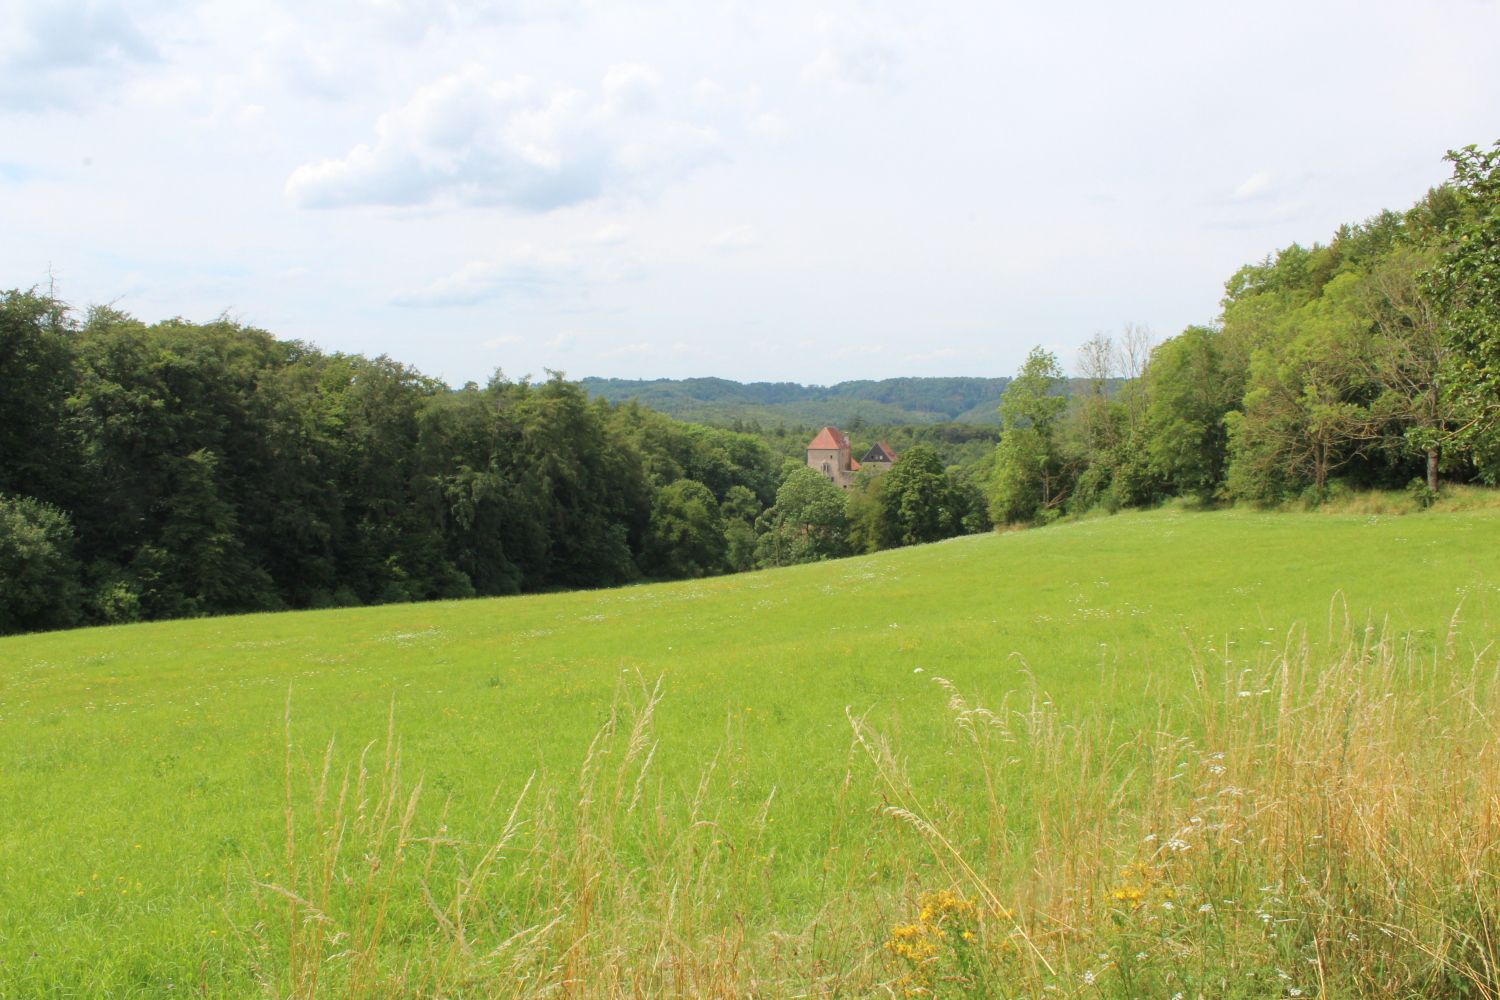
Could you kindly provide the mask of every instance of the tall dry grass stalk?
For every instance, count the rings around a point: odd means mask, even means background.
[[[792,933],[759,933],[747,942],[746,901],[774,905],[766,836],[774,794],[732,836],[720,819],[733,779],[724,772],[732,744],[707,764],[687,798],[652,775],[657,747],[652,720],[663,693],[659,683],[623,695],[591,743],[572,787],[535,774],[503,804],[497,792],[494,832],[482,841],[449,832],[446,802],[420,822],[423,783],[405,776],[393,715],[383,747],[368,746],[341,770],[333,744],[315,761],[301,761],[291,740],[291,707],[287,716],[283,849],[276,870],[247,881],[258,919],[239,922],[237,933],[266,996],[280,999],[416,997],[723,997],[831,995],[847,980],[848,970],[868,964],[860,947],[840,936],[848,920],[816,920]]]
[[[1021,708],[993,712],[972,705],[946,684],[964,762],[987,791],[988,813],[980,822],[924,803],[892,750],[858,718],[853,725],[885,789],[888,816],[919,833],[953,885],[984,905],[984,978],[996,996],[1495,997],[1500,995],[1500,743],[1495,666],[1487,650],[1458,652],[1458,615],[1434,654],[1377,627],[1336,620],[1321,654],[1301,634],[1261,667],[1193,664],[1196,698],[1178,724],[1115,740],[1104,726],[1066,726],[1039,694]],[[954,949],[940,948],[917,973],[918,993],[966,993],[982,980],[962,970]]]
[[[334,747],[304,763],[287,737],[284,847],[275,874],[250,881],[258,918],[241,922],[240,936],[268,997],[801,997],[808,996],[1409,997],[1500,998],[1500,749],[1493,656],[1459,649],[1457,616],[1435,651],[1337,615],[1320,644],[1296,633],[1277,656],[1191,663],[1194,695],[1141,732],[1118,732],[1105,713],[1071,724],[1035,689],[993,710],[973,704],[948,683],[951,771],[935,789],[912,778],[899,750],[862,716],[850,715],[853,734],[812,910],[779,907],[769,826],[777,805],[773,793],[748,822],[725,817],[734,792],[732,739],[686,791],[656,777],[653,717],[663,692],[644,684],[623,699],[592,741],[574,786],[537,774],[495,800],[489,837],[462,837],[446,829],[447,804],[422,805],[422,783],[404,774],[393,718],[384,744],[339,767]]]

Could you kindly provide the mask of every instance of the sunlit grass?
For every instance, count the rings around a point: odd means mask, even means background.
[[[1475,652],[1500,634],[1500,516],[1484,510],[1412,516],[1158,512],[952,542],[847,561],[714,580],[589,593],[153,624],[0,640],[0,996],[348,993],[373,983],[418,993],[493,995],[492,976],[520,974],[595,995],[783,993],[876,988],[905,974],[884,946],[892,927],[916,924],[923,894],[948,889],[982,901],[981,883],[1018,914],[1039,914],[1041,902],[1014,900],[1021,872],[1048,843],[1071,850],[1104,914],[1125,881],[1124,839],[1103,841],[1088,860],[1076,846],[1121,833],[1084,808],[1108,805],[1134,836],[1175,832],[1139,773],[1175,773],[1163,732],[1196,754],[1213,752],[1203,692],[1246,670],[1262,675],[1288,645],[1312,673],[1344,661],[1343,623],[1374,615],[1391,645],[1409,634],[1412,662],[1436,664],[1401,681],[1396,693],[1447,691],[1446,662],[1473,673]],[[971,704],[1044,713],[1060,731],[1078,727],[1076,780],[1025,763],[985,774],[954,732],[940,675]],[[921,828],[888,815],[892,791],[852,736],[847,710],[890,747],[933,830],[944,831],[981,881],[967,886]],[[1084,966],[1039,926],[1021,925],[1053,965],[1109,978],[1120,964]],[[372,839],[405,855],[387,883],[354,877]],[[659,678],[662,695],[639,734],[632,726]],[[373,808],[398,788],[400,802],[377,824]],[[1032,986],[1078,986],[1033,970]],[[1436,715],[1430,731],[1443,734],[1456,717]],[[1062,798],[1079,804],[1061,817],[1048,806]],[[317,859],[341,858],[325,877]]]

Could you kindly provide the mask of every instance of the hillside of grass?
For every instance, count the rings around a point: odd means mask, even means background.
[[[1190,987],[1215,995],[1284,996],[1274,971],[1331,948],[1327,920],[1265,939],[1260,921],[1290,919],[1251,898],[1194,903],[1244,913],[1234,932],[1259,964],[1234,990],[1212,986],[1242,955],[1181,954],[1193,934],[1146,922],[1140,900],[1186,898],[1194,873],[1144,850],[1134,877],[1114,875],[1146,836],[1170,838],[1169,817],[1218,808],[1195,782],[1238,765],[1242,789],[1302,773],[1263,764],[1276,733],[1325,734],[1345,762],[1395,734],[1453,734],[1426,786],[1455,798],[1408,812],[1466,832],[1464,782],[1493,775],[1494,729],[1458,739],[1500,630],[1500,518],[1493,510],[1384,516],[1165,510],[947,542],[853,559],[700,581],[591,592],[155,623],[0,639],[0,997],[104,995],[431,996],[548,995],[821,995],[967,989],[1006,965],[1020,995],[1109,984],[1109,996]],[[1476,921],[1492,918],[1494,854],[1480,850],[1461,902]],[[1429,982],[1451,966],[1406,970],[1383,952],[1370,959],[1370,983]],[[1333,808],[1308,811],[1303,839],[1357,833]],[[1455,954],[1483,972],[1484,948],[1454,937]],[[1317,970],[1292,965],[1297,988],[1316,991]],[[1388,840],[1402,832],[1395,798],[1383,816]],[[1336,674],[1349,681],[1343,702],[1317,681]],[[1102,945],[1081,923],[1090,912],[1112,936]],[[1292,721],[1299,690],[1317,709]],[[1270,878],[1247,860],[1236,878]],[[1123,941],[1121,958],[1089,958]],[[1192,781],[1168,780],[1193,760]]]

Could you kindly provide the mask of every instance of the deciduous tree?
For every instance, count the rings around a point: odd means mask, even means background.
[[[1054,514],[1071,489],[1071,476],[1063,455],[1060,429],[1069,402],[1063,394],[1065,379],[1055,356],[1039,347],[1030,352],[1017,377],[1007,386],[999,407],[1002,424],[1002,439],[997,447],[990,502],[991,514],[996,522],[1029,521]]]
[[[1472,145],[1447,154],[1454,167],[1452,186],[1457,195],[1457,209],[1443,230],[1440,255],[1431,275],[1431,288],[1445,312],[1446,329],[1454,356],[1453,375],[1445,390],[1467,418],[1459,433],[1478,453],[1486,476],[1492,481],[1500,478],[1500,141],[1488,151]]]

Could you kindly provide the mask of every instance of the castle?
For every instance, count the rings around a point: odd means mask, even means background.
[[[823,474],[837,486],[846,490],[853,485],[856,472],[882,472],[888,470],[897,460],[896,453],[884,442],[876,442],[859,461],[853,459],[851,445],[847,436],[837,428],[829,426],[821,429],[807,446],[807,465]]]

